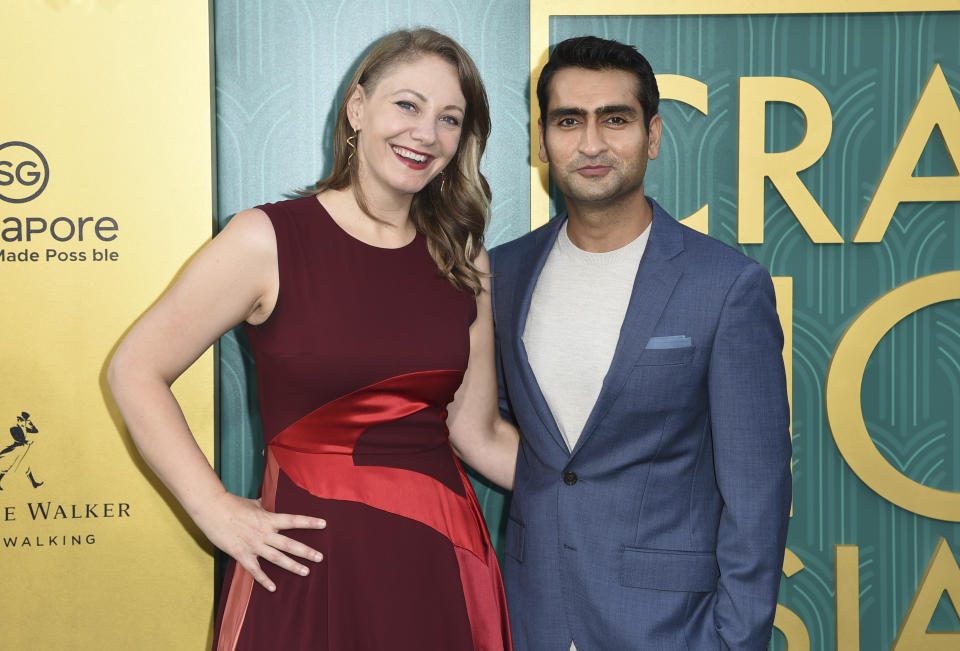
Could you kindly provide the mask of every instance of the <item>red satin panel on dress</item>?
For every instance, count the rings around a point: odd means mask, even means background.
[[[469,481],[457,464],[466,497],[456,494],[441,482],[429,476],[409,470],[381,466],[355,465],[352,454],[357,441],[366,430],[374,426],[395,421],[430,407],[441,408],[449,399],[446,391],[453,376],[459,384],[462,370],[438,370],[409,373],[384,380],[327,403],[280,432],[268,445],[268,467],[274,462],[296,484],[316,497],[357,502],[423,523],[445,536],[459,549],[457,555],[476,651],[497,651],[510,648],[509,627],[505,617],[506,601],[495,555],[489,544],[484,521]],[[459,550],[470,552],[465,557]]]

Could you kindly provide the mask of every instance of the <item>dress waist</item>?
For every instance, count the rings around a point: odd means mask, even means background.
[[[267,465],[262,492],[265,506],[273,504],[278,471],[282,470],[299,487],[320,498],[353,501],[419,521],[444,535],[456,546],[466,550],[485,562],[490,556],[483,518],[468,479],[454,458],[462,491],[456,492],[437,478],[409,469],[356,463],[354,455],[359,437],[373,427],[397,421],[427,409],[436,410],[441,424],[445,419],[444,407],[462,379],[462,371],[441,370],[418,372],[394,377],[358,390],[325,404],[285,429],[268,444]],[[444,442],[445,451],[436,445],[433,449],[452,456],[448,444]]]
[[[359,437],[365,432],[375,427],[397,422],[414,414],[431,412],[437,416],[432,422],[445,431],[446,405],[451,399],[464,373],[458,370],[435,370],[417,372],[396,376],[359,389],[326,403],[287,427],[270,441],[269,446],[275,449],[281,448],[302,453],[323,454],[353,454]]]

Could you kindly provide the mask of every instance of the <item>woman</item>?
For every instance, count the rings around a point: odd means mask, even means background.
[[[216,632],[216,649],[510,649],[510,638],[499,570],[472,490],[450,449],[501,486],[511,488],[518,433],[498,418],[487,257],[481,245],[490,192],[478,167],[490,126],[485,92],[471,58],[451,39],[426,29],[390,34],[375,45],[354,74],[336,120],[334,170],[313,195],[241,212],[197,255],[168,293],[138,322],[119,347],[108,374],[114,395],[140,452],[211,541],[231,556]],[[228,494],[197,446],[168,387],[220,334],[245,321],[256,364],[267,459],[260,501]]]

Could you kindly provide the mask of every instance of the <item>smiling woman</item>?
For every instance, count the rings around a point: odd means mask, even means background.
[[[418,60],[398,65],[382,79],[357,86],[348,103],[348,118],[356,136],[359,188],[363,188],[366,195],[375,196],[381,201],[402,203],[425,186],[445,168],[457,152],[466,102],[459,88],[455,67],[435,56],[426,56]]]
[[[483,233],[489,210],[490,190],[478,167],[490,132],[489,106],[481,79],[469,55],[455,42],[428,29],[395,32],[381,39],[354,72],[338,115],[334,135],[335,164],[329,177],[318,184],[316,194],[325,195],[323,203],[341,198],[328,190],[349,190],[361,212],[374,218],[372,222],[354,214],[351,220],[354,229],[363,229],[368,236],[376,237],[378,223],[397,215],[426,237],[428,249],[441,272],[457,286],[480,291],[480,275],[473,262],[482,249]],[[339,223],[352,233],[347,214]],[[407,170],[384,164],[401,163]],[[371,205],[370,201],[384,201],[383,205]],[[393,243],[405,239],[394,234]],[[409,240],[410,230],[402,234]]]
[[[490,126],[486,95],[472,60],[454,41],[431,30],[392,33],[376,44],[354,74],[337,117],[332,175],[303,197],[242,211],[193,259],[169,292],[135,325],[119,347],[108,374],[114,396],[141,453],[210,540],[232,557],[217,618],[215,649],[222,651],[265,649],[433,649],[502,651],[512,646],[499,567],[473,490],[453,452],[501,486],[512,488],[518,432],[499,418],[487,257],[482,245],[490,192],[478,168]],[[195,444],[169,386],[219,335],[245,321],[255,361],[267,463],[259,501],[228,494]]]

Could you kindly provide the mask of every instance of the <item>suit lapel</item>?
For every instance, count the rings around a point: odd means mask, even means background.
[[[514,355],[518,362],[519,371],[533,407],[544,426],[557,445],[561,447],[565,455],[569,454],[569,450],[545,399],[530,365],[522,338],[534,290],[541,272],[558,235],[560,228],[566,221],[565,213],[536,231],[538,235],[533,240],[527,252],[518,265],[517,286],[514,297],[515,303],[512,312],[514,316],[511,326],[513,330]]]
[[[682,273],[671,259],[683,250],[682,227],[654,202],[654,216],[646,249],[641,260],[610,368],[605,377],[598,397],[571,455],[576,455],[612,406],[624,383],[638,361],[664,310]]]

